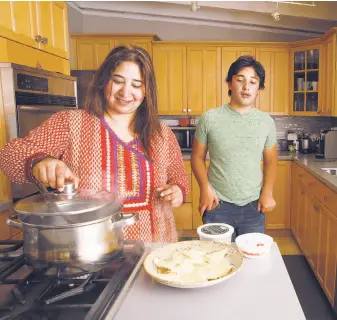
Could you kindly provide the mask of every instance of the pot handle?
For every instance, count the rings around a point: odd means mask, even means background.
[[[15,214],[11,216],[7,219],[6,223],[8,226],[13,228],[22,230],[23,229],[22,227],[22,223],[15,221],[13,220],[16,219],[17,219],[19,215],[17,214]]]
[[[126,214],[121,213],[122,217],[122,219],[112,223],[112,228],[123,228],[127,226],[131,225],[137,221],[138,221],[138,218],[136,214],[134,213]]]

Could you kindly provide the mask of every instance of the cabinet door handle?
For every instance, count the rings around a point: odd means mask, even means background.
[[[42,37],[40,35],[36,35],[34,39],[36,42],[42,42]]]
[[[187,112],[187,109],[184,109],[181,111],[186,112]]]
[[[324,201],[328,201],[329,197],[328,199],[328,196],[324,196]]]
[[[43,37],[41,41],[43,44],[48,44],[48,38],[44,37]]]
[[[193,110],[189,109],[186,111],[190,112]]]

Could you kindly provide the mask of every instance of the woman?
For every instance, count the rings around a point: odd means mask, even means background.
[[[157,97],[154,71],[150,56],[143,48],[127,45],[114,48],[107,57],[95,75],[91,91],[88,97],[87,111],[82,110],[58,112],[23,139],[16,139],[6,145],[0,152],[0,167],[15,183],[39,182],[62,191],[65,181],[72,181],[81,189],[105,190],[117,193],[123,204],[123,212],[136,212],[139,219],[135,224],[124,229],[126,239],[138,239],[148,242],[162,242],[177,241],[177,236],[171,207],[181,206],[189,190],[189,185],[184,167],[181,151],[174,135],[170,129],[159,121],[157,107]]]

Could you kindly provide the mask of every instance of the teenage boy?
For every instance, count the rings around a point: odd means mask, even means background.
[[[193,147],[191,163],[193,172],[200,187],[200,197],[199,210],[202,217],[203,223],[226,223],[232,225],[235,231],[232,239],[241,234],[253,232],[265,232],[265,219],[264,214],[272,210],[276,205],[273,195],[273,186],[275,181],[277,165],[276,136],[276,129],[272,118],[266,113],[255,108],[256,99],[260,90],[264,89],[265,71],[262,65],[251,56],[241,56],[230,66],[226,80],[229,89],[230,103],[210,110],[203,114],[198,123]],[[207,174],[205,163],[207,151],[209,152],[210,164]],[[261,169],[261,159],[263,159],[263,175]]]

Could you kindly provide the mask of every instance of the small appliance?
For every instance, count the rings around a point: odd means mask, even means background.
[[[298,138],[299,142],[299,152],[303,154],[308,154],[312,152],[312,149],[310,145],[310,139],[308,135],[304,135]]]
[[[332,129],[327,129],[323,130],[320,134],[319,141],[318,152],[316,155],[317,158],[333,159],[337,159],[337,128],[330,128]]]

